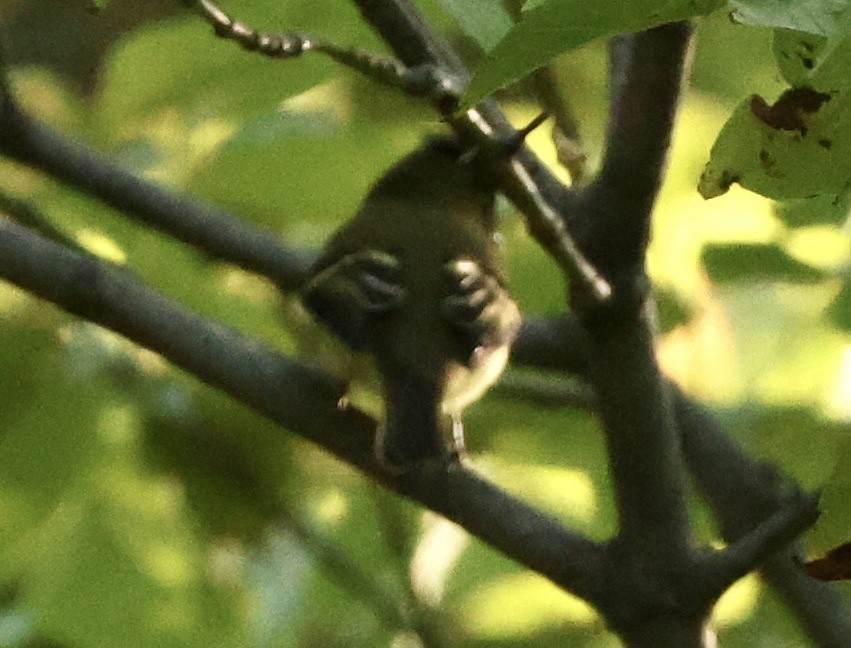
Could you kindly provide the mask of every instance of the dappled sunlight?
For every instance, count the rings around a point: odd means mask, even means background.
[[[841,352],[836,373],[830,389],[826,392],[823,404],[827,414],[838,419],[851,420],[851,345],[846,340]]]
[[[319,521],[326,524],[333,524],[342,521],[348,513],[350,508],[350,502],[346,495],[341,491],[337,489],[333,489],[321,495],[312,507],[312,511]]]
[[[847,265],[851,256],[851,238],[848,233],[832,226],[814,226],[798,228],[790,232],[784,242],[786,250],[794,257],[813,266],[831,271],[838,271]]]
[[[118,243],[101,232],[90,228],[82,228],[76,232],[74,236],[78,243],[88,251],[97,256],[117,264],[124,264],[127,260],[127,254]]]
[[[222,288],[230,295],[257,304],[261,304],[275,297],[275,290],[269,281],[263,279],[240,268],[224,268],[218,281]]]
[[[156,582],[165,587],[188,587],[198,578],[197,566],[193,565],[190,560],[185,548],[174,543],[163,542],[150,544],[142,555],[142,565],[146,573]]]
[[[427,512],[423,517],[423,529],[410,563],[411,586],[422,600],[433,607],[437,607],[442,600],[448,579],[460,556],[469,543],[470,538],[466,531],[449,520]]]
[[[221,145],[229,140],[238,129],[237,122],[221,118],[207,118],[197,121],[187,118],[175,110],[166,109],[147,117],[145,127],[147,146],[153,147],[154,152],[146,157],[140,155],[135,166],[147,178],[169,188],[183,186],[196,165],[210,157]],[[138,125],[134,124],[128,130],[128,136],[135,139]]]
[[[700,283],[701,289],[697,296],[699,305],[697,314],[686,324],[678,327],[661,338],[656,349],[657,359],[664,373],[689,392],[702,399],[722,404],[734,403],[740,396],[743,385],[737,369],[734,342],[734,331],[721,301],[712,296],[708,282],[702,277]]]
[[[186,144],[194,159],[202,159],[208,156],[237,132],[239,124],[230,120],[209,118],[200,122],[189,130]]]
[[[515,561],[538,564],[515,547],[510,557],[418,503],[429,500],[417,473],[381,477],[358,439],[339,437],[343,426],[367,422],[342,414],[323,442],[312,405],[312,385],[269,405],[270,420],[256,415],[262,389],[241,391],[200,352],[194,365],[164,343],[161,355],[2,284],[0,377],[0,645],[13,614],[32,613],[18,643],[255,648],[325,646],[420,648],[424,646],[615,646],[619,641],[590,606]],[[30,50],[9,54],[14,91],[31,114],[121,169],[220,208],[288,245],[314,251],[334,228],[354,213],[381,172],[430,133],[448,134],[459,124],[440,117],[429,98],[405,96],[315,53],[274,61],[224,41],[186,8],[98,2],[105,9],[58,29],[18,0],[5,13],[20,13]],[[820,196],[782,207],[737,186],[709,201],[696,191],[715,139],[735,106],[754,91],[773,101],[782,88],[768,30],[733,25],[722,12],[699,22],[696,73],[677,120],[667,174],[655,208],[648,270],[659,292],[658,364],[688,395],[706,404],[748,456],[775,464],[804,488],[822,488],[822,518],[834,526],[817,533],[819,551],[848,540],[845,514],[851,407],[851,244],[846,197]],[[128,205],[85,190],[85,182],[109,188],[95,176],[75,187],[62,175],[5,160],[0,165],[0,191],[30,204],[61,232],[97,257],[127,268],[146,285],[187,308],[310,365],[358,378],[348,403],[381,420],[385,408],[374,378],[306,317],[294,294],[215,255],[121,213]],[[540,374],[558,387],[496,390],[465,413],[471,468],[566,529],[602,544],[617,534],[618,513],[608,449],[595,402],[584,390],[574,399],[561,377]],[[602,157],[608,111],[608,47],[602,38],[559,56],[550,69],[577,119],[591,179]],[[509,284],[525,315],[552,316],[569,309],[565,278],[502,196],[498,211]],[[749,574],[723,595],[710,622],[729,646],[804,646],[790,612],[758,577]],[[355,8],[331,1],[236,2],[223,8],[260,29],[312,30],[341,44],[389,52]],[[517,83],[495,97],[518,129],[539,115],[532,83]],[[488,2],[423,2],[467,63],[476,67],[475,41],[454,31],[448,5],[486,8]],[[552,143],[553,118],[528,136],[527,143],[561,181],[570,184]],[[716,537],[719,524],[689,490],[689,516],[696,538]],[[469,526],[501,547],[512,524],[499,509],[488,529],[475,517]],[[93,78],[92,92],[79,93],[57,54]],[[463,493],[440,493],[442,510],[463,521]],[[78,64],[77,32],[100,50]],[[176,347],[191,332],[174,329],[176,318],[162,325]],[[121,306],[97,320],[109,326],[125,314]],[[278,413],[309,440],[273,423]],[[830,149],[840,171],[846,144]],[[146,344],[129,318],[121,329]],[[230,385],[241,403],[209,385]],[[252,245],[248,236],[230,241],[241,250]],[[109,35],[83,32],[90,22]],[[521,545],[529,529],[512,529]]]
[[[167,478],[142,475],[134,467],[121,464],[115,464],[104,467],[95,475],[101,496],[119,511],[131,515],[133,520],[140,522],[159,523],[178,520],[186,503],[183,491],[178,483]]]
[[[54,74],[43,68],[28,67],[26,68],[13,68],[12,81],[14,85],[16,96],[24,107],[33,107],[41,119],[57,127],[61,126],[68,127],[79,120],[78,106],[72,93],[66,92],[63,81]]]
[[[771,202],[757,195],[734,186],[724,196],[706,201],[697,192],[697,181],[708,157],[714,134],[719,131],[729,113],[729,106],[700,92],[690,92],[686,96],[674,133],[667,176],[655,208],[652,240],[648,257],[648,268],[652,277],[687,294],[699,288],[700,278],[699,256],[704,243],[715,241],[771,241],[778,233],[781,227],[773,214]]]
[[[127,450],[125,449],[135,450],[140,439],[141,433],[139,412],[132,405],[108,405],[103,408],[98,422],[97,431],[100,438],[106,445],[116,449]]]
[[[819,310],[813,306],[812,300],[825,305],[825,292],[832,292],[829,288],[768,284],[757,287],[725,288],[724,299],[736,336],[737,361],[745,383],[743,397],[776,405],[804,404],[817,405],[823,401],[823,393],[829,388],[843,342],[843,336],[821,322]]]
[[[469,591],[459,602],[459,614],[467,631],[474,636],[485,639],[520,637],[542,630],[564,627],[587,628],[600,623],[598,615],[588,604],[560,589],[543,577],[532,573],[511,573],[482,583]]]
[[[350,119],[355,108],[349,85],[342,79],[335,79],[315,86],[301,93],[286,99],[279,106],[280,112],[290,112],[306,114],[321,113],[332,115],[337,123],[341,124]]]
[[[737,582],[723,594],[713,609],[711,617],[712,624],[717,628],[721,629],[740,624],[748,619],[753,613],[758,603],[762,588],[762,583],[756,574],[749,574]]]
[[[32,304],[32,297],[22,290],[7,283],[0,283],[0,319],[15,317]]]
[[[477,460],[477,465],[497,482],[513,493],[544,509],[586,523],[593,521],[598,512],[598,498],[595,484],[590,476],[583,470],[542,464],[520,463],[505,460],[493,455],[487,455]]]
[[[694,191],[671,195],[664,192],[657,209],[652,241],[648,258],[648,266],[651,276],[686,293],[692,292],[699,288],[700,274],[700,254],[705,244],[720,242],[766,243],[775,241],[783,230],[781,225],[774,215],[771,202],[749,192],[734,187],[724,196],[707,201],[702,198]]]

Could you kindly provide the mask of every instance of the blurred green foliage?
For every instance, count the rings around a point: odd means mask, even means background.
[[[458,647],[616,646],[592,610],[439,519],[373,486],[355,472],[126,342],[0,284],[0,645],[7,646],[231,646],[266,648],[415,646],[410,629],[426,626]],[[28,57],[12,56],[15,88],[37,116],[104,150],[132,171],[220,204],[294,242],[314,247],[354,210],[371,181],[440,123],[421,103],[367,83],[317,57],[285,62],[264,60],[216,39],[198,19],[153,1],[112,0],[94,17],[87,2],[10,2],[0,9],[11,52],[29,42]],[[659,201],[650,265],[659,290],[663,330],[658,356],[667,373],[714,407],[747,450],[777,462],[807,486],[826,484],[826,521],[816,532],[813,549],[820,553],[847,536],[851,387],[848,197],[818,197],[776,206],[739,188],[706,203],[695,190],[715,135],[746,93],[777,94],[783,86],[772,57],[772,33],[713,16],[700,24],[694,77],[675,136],[671,172]],[[173,299],[286,350],[296,349],[288,303],[261,280],[204,258],[25,168],[0,160],[0,191],[32,202],[81,245],[130,267]],[[512,491],[592,537],[605,538],[615,527],[605,454],[593,416],[567,405],[546,406],[498,390],[470,411],[465,423],[476,466]],[[714,615],[724,646],[807,645],[794,621],[756,577],[748,577],[726,595]],[[226,9],[262,29],[308,29],[347,44],[381,47],[347,2],[231,0]],[[557,313],[565,307],[559,273],[526,235],[520,220],[506,208],[502,226],[514,289],[526,313]],[[556,71],[576,108],[593,165],[604,126],[606,62],[602,43],[593,42],[556,59]],[[506,97],[510,114],[522,124],[537,112],[521,89]],[[696,528],[705,540],[717,537],[706,510],[695,501]],[[73,67],[55,63],[82,37],[89,47]],[[556,158],[543,128],[530,141],[549,162]],[[54,5],[74,20],[79,29],[56,30]],[[41,28],[56,36],[30,44]],[[448,17],[429,5],[441,25]]]

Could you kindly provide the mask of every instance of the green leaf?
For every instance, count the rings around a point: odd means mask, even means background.
[[[851,440],[848,440],[841,452],[831,477],[823,489],[820,501],[821,516],[808,537],[808,548],[817,555],[821,555],[838,545],[851,541],[851,477]]]
[[[777,64],[785,80],[792,86],[804,85],[808,83],[814,71],[824,54],[827,42],[826,38],[802,32],[782,29],[777,29],[774,34],[773,50]]]
[[[779,202],[775,208],[775,214],[786,224],[793,227],[820,225],[833,225],[840,228],[851,212],[851,195],[847,194],[842,196],[820,194],[809,198]]]
[[[828,310],[828,315],[833,324],[845,332],[851,333],[851,280],[847,280],[831,305]]]
[[[782,98],[770,108],[760,97],[755,97],[740,104],[723,128],[712,148],[711,155],[698,184],[698,190],[704,198],[712,198],[724,194],[733,183],[770,198],[779,199],[807,198],[819,194],[844,195],[851,189],[851,169],[843,162],[851,158],[851,105],[848,93],[832,95],[822,93],[814,94],[825,101],[812,113],[806,109],[807,99],[796,100],[793,90],[783,96],[793,98],[788,102]]]
[[[705,248],[702,255],[702,261],[711,278],[718,282],[756,281],[760,280],[792,282],[815,282],[825,278],[825,273],[791,257],[780,246],[769,244],[748,244],[711,245]]]
[[[454,18],[466,34],[473,38],[480,47],[486,51],[492,49],[512,26],[513,22],[501,2],[494,0],[439,0],[441,4]]]
[[[661,332],[668,332],[681,325],[688,323],[692,318],[694,314],[694,309],[681,295],[669,287],[663,286],[654,287],[654,296],[659,324],[659,328]]]
[[[840,30],[842,21],[846,18],[849,7],[849,0],[729,0],[733,10],[731,16],[734,21],[754,25],[793,30],[821,36],[830,36]]]
[[[549,0],[523,12],[522,18],[490,52],[476,72],[462,102],[462,107],[470,107],[487,95],[543,65],[560,53],[600,37],[638,31],[669,22],[706,14],[724,5],[721,0],[638,0],[627,3],[617,0],[601,0],[597,2],[578,2],[574,0]]]
[[[797,86],[786,91],[771,107],[761,97],[755,96],[741,103],[720,132],[698,186],[705,199],[721,195],[735,182],[750,190],[775,199],[803,198],[824,194],[840,197],[851,193],[851,139],[851,30],[846,30],[841,39],[829,44],[803,36],[782,35],[775,42],[775,52],[784,75]]]

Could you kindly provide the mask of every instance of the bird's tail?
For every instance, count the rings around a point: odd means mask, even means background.
[[[425,460],[449,455],[441,420],[441,403],[444,389],[442,385],[426,380],[407,371],[383,371],[385,403],[385,419],[376,442],[376,452],[380,461],[389,467],[402,469]]]

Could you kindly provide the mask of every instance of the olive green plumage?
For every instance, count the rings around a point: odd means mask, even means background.
[[[329,239],[302,294],[304,303],[325,325],[354,349],[373,356],[383,383],[385,419],[377,448],[380,458],[397,467],[447,453],[440,417],[442,411],[457,417],[463,407],[479,397],[502,371],[520,318],[516,307],[505,289],[495,240],[494,189],[464,157],[454,139],[434,139],[395,165],[372,187],[360,210]]]

